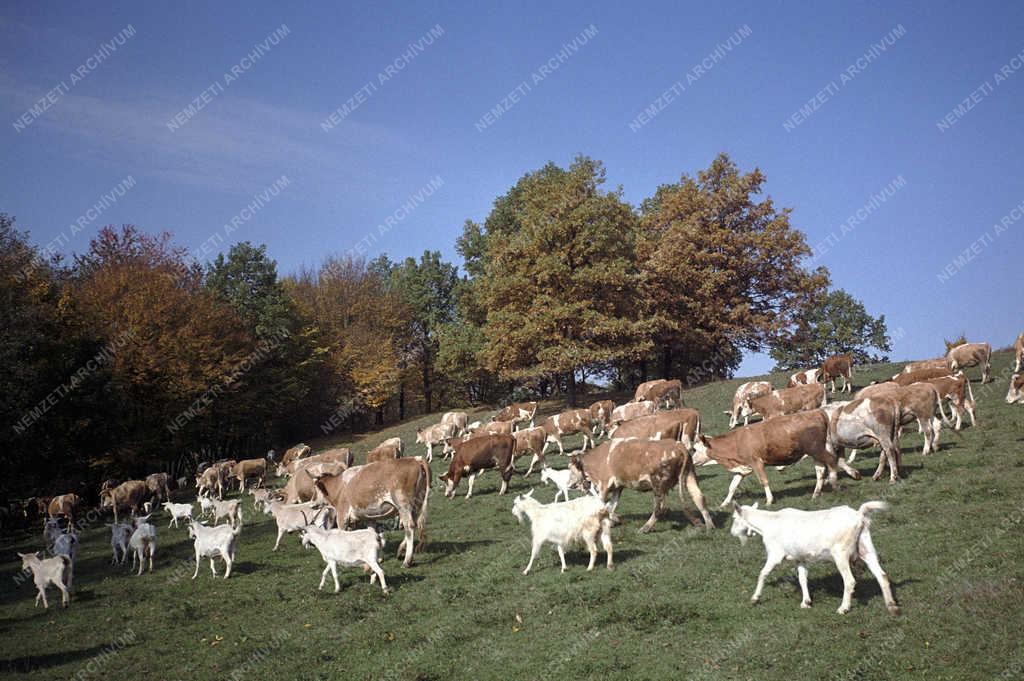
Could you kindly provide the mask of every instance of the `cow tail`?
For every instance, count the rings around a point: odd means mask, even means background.
[[[946,415],[943,405],[944,399],[937,389],[934,390],[938,399],[938,405],[940,414],[943,424],[949,427],[952,425],[952,419]]]
[[[418,504],[419,508],[414,511],[414,518],[416,534],[416,539],[418,543],[418,550],[422,550],[425,543],[426,524],[428,512],[428,503],[432,479],[431,469],[428,463],[419,460],[421,471],[421,479],[424,483],[422,497]]]
[[[970,400],[972,404],[976,404],[973,394],[973,391],[971,387],[971,382],[969,379],[965,381],[966,383],[967,395]]]

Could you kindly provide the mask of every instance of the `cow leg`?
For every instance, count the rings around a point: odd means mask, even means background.
[[[734,494],[739,485],[742,481],[744,476],[737,472],[730,483],[729,489],[726,497],[720,505],[720,508],[724,508],[728,506],[732,503]]]
[[[508,486],[510,479],[512,468],[506,471],[502,478],[502,482],[499,491],[499,495],[504,495],[507,491]]]
[[[784,560],[785,556],[784,552],[769,552],[766,558],[766,562],[759,574],[755,591],[751,598],[751,603],[758,603],[761,596],[766,578],[776,566]]]
[[[478,473],[474,473],[469,476],[468,481],[468,490],[467,494],[465,498],[467,499],[471,498],[474,485],[477,474]]]
[[[870,536],[870,531],[866,527],[861,533],[858,544],[859,555],[868,566],[882,590],[886,605],[891,614],[896,615],[900,614],[900,609],[892,593],[890,582],[887,575],[881,566],[878,556]]]
[[[817,498],[821,493],[824,481],[825,471],[825,466],[820,464],[815,464],[814,468],[815,468],[816,481],[814,490],[812,494],[812,498]]]
[[[850,609],[852,596],[855,586],[855,578],[852,572],[849,562],[849,557],[845,553],[833,552],[833,556],[835,560],[837,567],[844,581],[844,593],[842,602],[840,606],[837,610],[837,614],[846,614]]]
[[[922,456],[928,456],[932,450],[932,442],[934,435],[932,428],[932,423],[930,417],[918,418],[919,430],[922,434],[924,441]]]
[[[622,489],[616,489],[608,494],[607,490],[604,496],[609,513],[610,518],[612,523],[618,524],[621,521],[615,513],[621,494]]]
[[[559,454],[564,456],[564,448],[560,436],[559,436],[556,441],[558,445],[559,449]]]
[[[411,511],[407,504],[399,511],[400,523],[405,530],[406,554],[402,566],[407,568],[411,566],[413,553],[415,542],[415,534],[416,524]]]
[[[808,569],[803,563],[797,565],[798,578],[802,593],[802,597],[801,608],[811,608],[811,599],[808,586]]]
[[[536,464],[540,463],[542,467],[546,462],[543,456],[534,453],[533,457],[526,473],[524,477],[530,475],[533,471]]]
[[[663,509],[665,496],[664,492],[656,489],[652,492],[653,500],[653,507],[651,516],[648,520],[638,531],[642,533],[647,533],[651,531]]]
[[[773,494],[770,489],[768,477],[763,464],[759,459],[755,458],[753,465],[754,472],[762,486],[764,490],[766,498],[766,506],[771,506],[774,500]]]
[[[678,491],[681,503],[685,503],[683,499],[683,488],[684,484],[691,499],[702,515],[705,525],[705,529],[713,528],[714,524],[706,506],[704,497],[699,487],[696,475],[691,462],[689,464],[681,477],[678,487]]]

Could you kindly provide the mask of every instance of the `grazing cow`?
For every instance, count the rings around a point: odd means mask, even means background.
[[[901,408],[901,426],[906,425],[916,420],[924,439],[922,455],[926,456],[937,449],[942,424],[952,425],[952,421],[947,417],[942,407],[942,401],[935,387],[924,382],[902,387],[892,381],[868,386],[858,392],[855,398],[862,398],[878,396],[885,396],[896,400]],[[941,416],[941,420],[935,415],[937,410]],[[855,459],[851,452],[850,463]]]
[[[240,491],[244,494],[246,487],[246,480],[253,477],[257,478],[256,487],[264,486],[267,469],[267,461],[264,457],[239,461],[233,466],[231,473],[232,477],[238,480],[240,487]]]
[[[657,440],[672,440],[682,442],[691,450],[696,437],[700,434],[701,424],[700,414],[695,409],[682,408],[662,412],[626,421],[614,427],[609,433],[609,437],[618,438],[639,438]]]
[[[663,397],[673,398],[677,397],[681,403],[681,382],[677,379],[668,380],[666,379],[657,379],[642,383],[636,389],[632,402],[654,401],[657,405]],[[675,391],[677,395],[671,394]]]
[[[148,494],[148,489],[145,482],[141,480],[129,480],[110,490],[101,497],[101,508],[112,508],[115,525],[118,521],[118,510],[126,508],[131,510],[132,514],[137,514]]]
[[[529,452],[533,454],[531,461],[525,475],[529,477],[537,463],[547,466],[543,454],[547,438],[545,429],[541,427],[532,427],[519,430],[512,434],[516,443],[514,453],[514,459]]]
[[[416,435],[416,444],[425,444],[427,452],[426,460],[428,462],[432,461],[432,450],[435,445],[442,445],[447,440],[452,439],[455,435],[455,427],[451,424],[441,423],[418,429]]]
[[[743,425],[748,425],[752,411],[749,403],[751,399],[771,393],[773,389],[771,383],[764,381],[755,381],[741,384],[737,389],[733,399],[731,411],[725,413],[730,415],[729,428],[735,428],[739,423],[739,418],[743,417]]]
[[[214,465],[206,469],[201,473],[196,476],[197,496],[206,496],[216,491],[218,498],[223,498],[223,492],[225,480],[225,472],[220,466]]]
[[[892,381],[901,386],[905,386],[935,378],[939,378],[951,375],[948,368],[936,367],[932,367],[898,374],[892,377]]]
[[[49,502],[47,508],[47,513],[48,517],[53,518],[63,517],[67,518],[69,524],[73,523],[75,511],[81,506],[83,500],[76,494],[70,493],[53,497]]]
[[[761,415],[764,420],[768,420],[780,416],[816,409],[825,406],[827,399],[827,393],[823,383],[817,383],[774,390],[769,393],[749,399],[750,411]]]
[[[594,435],[606,435],[608,429],[611,425],[611,415],[616,405],[612,400],[602,400],[592,404],[589,409],[594,426]]]
[[[336,566],[361,567],[372,572],[370,583],[378,579],[384,595],[389,593],[384,573],[379,563],[379,552],[386,546],[384,537],[373,530],[367,529],[349,531],[336,529],[325,530],[312,525],[303,529],[302,544],[307,548],[312,544],[317,548],[326,563],[319,586],[319,590],[323,589],[328,571],[333,575],[336,594],[340,589]]]
[[[55,586],[60,590],[62,597],[62,607],[68,607],[70,598],[66,584],[67,576],[71,569],[70,560],[66,555],[60,555],[45,559],[41,558],[40,553],[24,554],[19,552],[18,556],[22,559],[22,572],[31,571],[37,591],[35,606],[42,600],[45,609],[49,609],[45,591],[50,584]]]
[[[799,385],[810,385],[818,382],[821,374],[821,368],[818,367],[795,372],[791,375],[788,385],[791,387]]]
[[[947,374],[951,373],[949,370],[949,361],[944,357],[938,358],[910,362],[904,366],[900,373],[905,374],[917,371],[925,370],[940,369],[944,370]],[[895,380],[896,376],[892,378]]]
[[[451,411],[443,414],[440,421],[441,424],[448,424],[453,426],[455,435],[460,435],[465,432],[468,422],[468,414],[463,411]]]
[[[476,475],[485,470],[496,469],[503,478],[499,494],[505,494],[513,470],[513,464],[516,441],[512,435],[502,434],[480,436],[455,444],[453,454],[448,471],[439,478],[446,484],[445,495],[452,499],[463,475],[469,475],[467,499],[471,498]]]
[[[738,428],[716,437],[699,436],[694,446],[694,460],[699,461],[713,460],[734,474],[728,493],[721,506],[726,507],[731,503],[736,490],[743,478],[753,472],[763,486],[768,506],[774,501],[766,471],[767,466],[786,466],[798,462],[805,454],[815,461],[816,483],[812,497],[820,496],[826,469],[830,486],[835,490],[837,478],[837,465],[855,479],[860,479],[860,474],[835,455],[829,435],[829,419],[824,411],[818,409],[788,415]]]
[[[538,402],[523,402],[521,403],[514,403],[507,406],[500,410],[492,417],[491,421],[509,421],[514,423],[529,422],[533,428]]]
[[[401,457],[403,452],[403,444],[401,439],[397,437],[393,437],[386,440],[373,449],[367,454],[366,463],[387,459],[396,459]]]
[[[636,402],[630,402],[619,406],[614,409],[611,414],[610,421],[612,425],[644,416],[655,414],[657,411],[657,403],[650,400]]]
[[[767,555],[766,562],[759,575],[755,591],[751,599],[753,603],[759,602],[766,578],[777,565],[786,559],[796,561],[798,568],[798,578],[802,593],[801,608],[811,608],[811,598],[809,593],[807,563],[830,558],[835,562],[844,582],[843,600],[836,613],[845,615],[850,609],[855,580],[850,564],[852,559],[861,558],[868,566],[881,588],[886,605],[891,614],[898,616],[900,609],[892,594],[888,577],[882,568],[870,535],[868,513],[888,507],[882,501],[871,501],[863,504],[856,510],[846,505],[819,511],[806,511],[795,509],[785,509],[775,512],[758,510],[756,502],[753,506],[735,506],[730,532],[744,543],[749,536],[758,534],[762,536]]]
[[[836,393],[835,379],[839,377],[844,377],[844,389],[847,393],[852,392],[852,379],[853,359],[851,355],[837,355],[825,359],[822,365],[820,374],[822,383],[830,383],[830,392]]]
[[[145,479],[145,482],[150,496],[150,500],[155,500],[161,502],[170,498],[169,481],[170,483],[170,474],[161,472],[148,475]]]
[[[317,501],[321,500],[320,493],[315,480],[311,475],[307,467],[301,467],[290,478],[284,488],[284,499],[285,503],[292,504],[310,501]]]
[[[424,539],[431,474],[429,465],[419,456],[388,461],[380,461],[347,469],[342,475],[318,479],[316,485],[325,498],[335,509],[339,529],[348,529],[353,523],[366,521],[371,526],[397,514],[405,535],[398,548],[399,555],[404,547],[406,553],[403,564],[406,568],[411,565],[415,541],[418,535],[421,546]]]
[[[312,451],[309,445],[304,443],[300,443],[286,450],[285,454],[281,457],[280,465],[287,467],[292,462],[310,455]]]
[[[289,475],[294,475],[297,471],[301,469],[317,463],[337,463],[349,468],[354,462],[354,457],[352,453],[348,448],[341,447],[326,450],[318,454],[293,461],[286,465],[279,465],[276,472],[278,476]]]
[[[580,541],[585,543],[590,554],[590,560],[587,571],[594,569],[597,555],[597,540],[600,539],[607,556],[607,569],[613,569],[613,548],[611,540],[609,511],[601,500],[589,496],[570,501],[544,505],[532,498],[533,490],[526,494],[518,496],[513,503],[512,513],[521,524],[524,516],[530,519],[532,538],[531,556],[523,574],[529,573],[542,545],[546,542],[555,544],[560,558],[562,572],[566,572],[565,549]]]
[[[1007,404],[1020,403],[1024,404],[1024,374],[1014,373],[1010,379],[1008,392],[1005,399]]]
[[[982,371],[982,383],[988,383],[991,364],[991,347],[989,343],[966,343],[953,347],[948,346],[947,358],[951,372],[975,366],[980,366]]]
[[[473,431],[473,436],[506,434],[511,435],[514,431],[515,421],[509,421],[493,420],[485,424]]]
[[[1024,363],[1024,331],[1017,338],[1014,343],[1015,367],[1014,372],[1019,373]]]
[[[845,448],[865,448],[877,445],[882,452],[873,480],[879,480],[887,462],[890,468],[890,482],[899,481],[900,461],[899,434],[902,412],[900,404],[894,396],[876,395],[868,398],[858,398],[829,409],[829,439],[833,450],[841,463],[845,463]]]
[[[714,526],[700,490],[689,450],[679,442],[636,438],[616,439],[605,442],[584,455],[572,455],[570,463],[572,486],[579,488],[596,488],[597,495],[607,503],[613,520],[622,490],[626,488],[654,493],[652,515],[639,531],[645,533],[651,531],[664,508],[666,495],[678,483],[678,492],[682,503],[684,486],[703,517],[706,529]]]
[[[972,427],[976,425],[976,406],[970,382],[961,370],[954,376],[947,376],[928,378],[922,382],[935,386],[942,401],[948,399],[955,418],[954,429],[959,431],[962,426],[963,415],[964,411],[970,416]]]
[[[589,409],[573,409],[549,417],[543,421],[540,427],[544,428],[546,434],[545,451],[548,443],[552,442],[558,445],[560,454],[564,454],[564,449],[562,441],[562,436],[576,433],[580,433],[583,438],[583,450],[586,451],[588,440],[592,449],[594,444],[591,415]]]

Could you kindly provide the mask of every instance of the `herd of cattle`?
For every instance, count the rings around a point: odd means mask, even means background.
[[[505,494],[519,458],[530,454],[526,477],[539,468],[541,479],[558,487],[554,503],[542,504],[529,493],[515,497],[511,510],[517,520],[529,519],[534,544],[524,574],[529,573],[543,543],[554,543],[565,571],[565,550],[578,542],[587,545],[593,570],[600,542],[612,570],[613,556],[610,528],[619,521],[615,512],[623,489],[652,493],[653,509],[641,532],[652,531],[674,486],[683,501],[684,489],[700,513],[705,528],[715,527],[695,475],[699,466],[720,465],[734,475],[721,507],[733,506],[731,533],[743,540],[761,534],[768,555],[752,600],[758,601],[767,574],[785,558],[797,562],[804,607],[810,607],[806,563],[831,557],[843,577],[845,588],[840,614],[849,610],[854,582],[849,562],[860,557],[877,578],[890,612],[899,610],[870,538],[868,513],[885,507],[882,502],[866,502],[857,510],[845,506],[813,512],[790,509],[774,512],[732,503],[740,482],[753,472],[763,488],[767,506],[774,502],[767,472],[811,458],[817,475],[813,496],[820,495],[825,478],[834,489],[840,469],[856,480],[861,474],[851,466],[858,449],[877,446],[881,452],[874,479],[879,480],[887,466],[891,482],[900,479],[900,439],[904,427],[916,423],[924,438],[923,455],[936,451],[942,424],[960,429],[965,415],[976,425],[976,407],[965,369],[980,366],[983,382],[989,381],[991,348],[987,343],[966,343],[950,348],[946,357],[910,363],[889,381],[852,391],[853,359],[846,355],[828,358],[822,366],[793,373],[789,386],[776,389],[766,381],[747,382],[738,387],[729,414],[729,431],[716,437],[703,433],[700,413],[684,405],[680,380],[651,380],[638,386],[632,400],[620,406],[606,400],[551,416],[536,424],[537,402],[510,404],[486,422],[470,422],[467,412],[447,412],[438,424],[417,430],[415,443],[425,445],[425,456],[405,456],[401,438],[391,438],[367,453],[365,464],[355,466],[351,450],[339,447],[314,455],[307,444],[293,446],[281,456],[201,464],[195,476],[196,500],[190,504],[170,501],[170,476],[161,472],[140,480],[103,482],[99,507],[112,510],[111,543],[113,562],[123,564],[130,553],[141,576],[146,559],[151,572],[158,534],[151,515],[162,507],[174,527],[183,519],[194,542],[196,579],[201,559],[207,557],[216,576],[215,558],[225,562],[224,579],[230,575],[243,522],[242,498],[248,488],[254,510],[273,516],[278,530],[275,551],[286,533],[301,532],[303,546],[316,546],[325,562],[320,589],[331,572],[338,591],[337,565],[362,567],[386,594],[388,589],[379,560],[384,543],[379,524],[393,518],[405,534],[397,550],[407,568],[424,543],[435,447],[449,463],[440,479],[446,496],[452,499],[464,476],[468,478],[466,499],[471,499],[476,477],[491,470],[501,477],[500,494]],[[37,587],[37,600],[47,606],[46,587],[54,584],[68,605],[78,541],[74,521],[83,501],[74,493],[33,502],[45,510],[44,539],[48,553],[18,554]],[[1016,366],[1005,401],[1024,403],[1024,332],[1015,342]],[[570,454],[567,469],[550,468],[545,456],[552,445],[564,456],[564,436],[582,435],[583,450]],[[278,490],[265,487],[270,467],[288,482]],[[849,400],[828,402],[839,378]],[[210,525],[193,516],[196,501]],[[241,493],[234,499],[223,498],[234,484]],[[177,487],[190,487],[191,480],[178,479]],[[583,495],[570,499],[570,489]]]

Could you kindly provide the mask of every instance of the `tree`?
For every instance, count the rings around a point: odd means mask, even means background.
[[[826,357],[841,354],[851,354],[857,363],[879,362],[889,360],[886,355],[873,352],[885,353],[892,350],[884,315],[873,317],[868,314],[863,304],[844,290],[838,289],[812,298],[797,317],[794,325],[783,333],[772,345],[770,355],[776,362],[776,370],[792,370],[820,365]]]
[[[658,352],[662,377],[687,376],[688,383],[729,375],[738,364],[743,349],[758,350],[793,320],[793,315],[812,296],[828,284],[826,270],[807,271],[800,262],[810,252],[803,233],[790,227],[790,209],[777,210],[770,197],[760,198],[765,178],[759,169],[743,175],[727,155],[721,154],[694,178],[684,174],[678,184],[664,185],[642,204],[637,247],[646,330]]]
[[[520,179],[507,196],[497,200],[480,239],[473,238],[474,245],[485,244],[483,254],[469,252],[469,239],[460,239],[460,247],[473,263],[470,267],[482,273],[473,282],[485,319],[484,363],[503,378],[516,380],[564,377],[570,405],[576,402],[577,371],[601,363],[635,357],[646,350],[636,317],[635,294],[638,278],[634,263],[635,214],[621,198],[621,189],[606,193],[600,189],[606,178],[601,163],[580,155],[567,170],[550,164]]]

